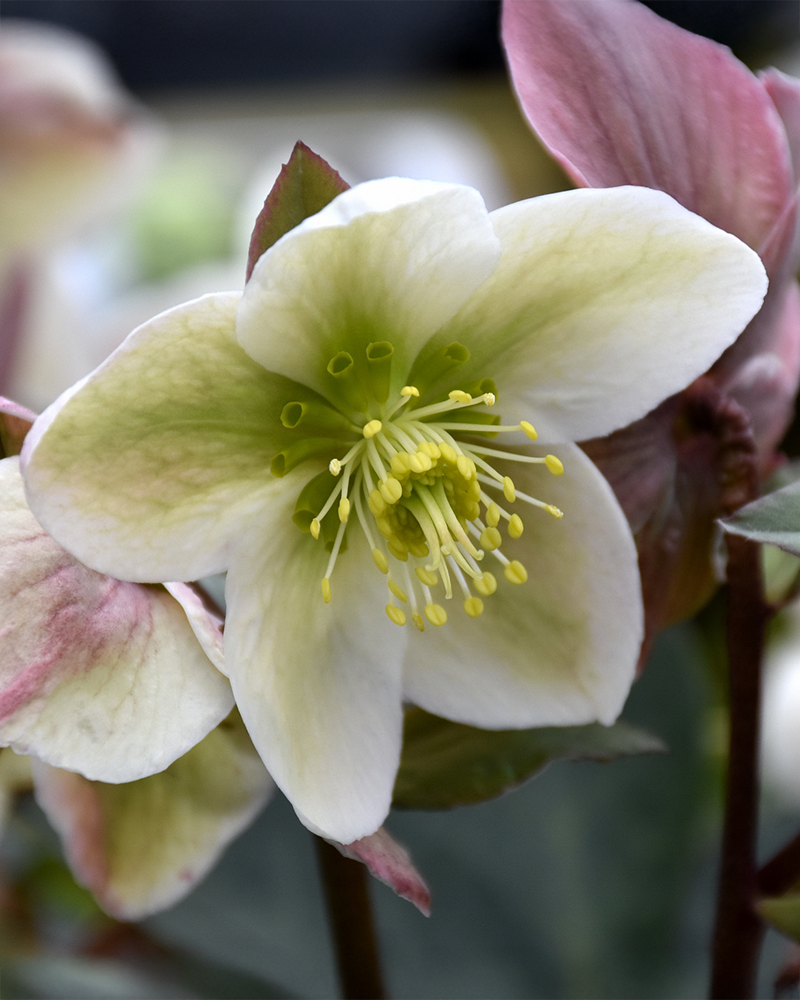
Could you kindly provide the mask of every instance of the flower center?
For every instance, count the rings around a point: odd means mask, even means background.
[[[560,509],[518,491],[512,479],[493,468],[492,459],[542,465],[555,475],[563,474],[563,465],[556,456],[535,457],[491,448],[483,442],[497,434],[523,432],[532,441],[538,436],[528,421],[505,427],[487,410],[497,401],[492,381],[479,383],[477,396],[456,388],[441,402],[419,407],[420,390],[414,385],[405,385],[393,399],[388,388],[392,346],[385,342],[367,346],[367,374],[342,394],[344,405],[338,410],[327,404],[289,403],[280,415],[285,427],[325,426],[331,436],[353,440],[352,446],[305,486],[298,499],[293,521],[329,546],[330,555],[321,585],[323,601],[332,601],[331,577],[343,549],[353,513],[370,547],[375,566],[387,579],[390,603],[384,608],[391,621],[402,627],[409,617],[422,632],[426,621],[437,626],[447,622],[447,611],[434,594],[450,601],[456,589],[461,593],[463,610],[473,619],[484,611],[484,601],[497,590],[497,577],[483,566],[490,554],[511,584],[525,584],[528,572],[519,560],[508,558],[502,551],[501,521],[512,540],[523,534],[523,519],[505,508],[518,500],[560,519]],[[273,459],[272,472],[277,475],[320,450],[318,437],[307,433]],[[341,351],[329,362],[328,373],[337,380],[356,368],[351,355]],[[460,362],[470,356],[460,344],[445,349]]]

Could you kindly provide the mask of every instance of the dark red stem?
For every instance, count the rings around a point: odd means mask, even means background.
[[[730,715],[730,737],[722,852],[713,947],[712,975],[710,994],[712,1000],[744,1000],[754,995],[759,954],[764,928],[754,906],[758,889],[756,846],[758,815],[758,763],[762,654],[769,611],[763,597],[759,545],[729,534],[726,598]]]
[[[385,997],[369,892],[368,873],[365,865],[345,857],[335,848],[321,838],[315,838],[322,879],[324,887],[344,1000],[381,1000]]]

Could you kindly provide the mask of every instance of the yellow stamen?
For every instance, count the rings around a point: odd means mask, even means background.
[[[379,486],[380,494],[387,504],[395,505],[403,494],[403,489],[401,483],[393,477],[389,477]]]
[[[528,575],[526,570],[522,563],[517,560],[513,560],[504,568],[504,575],[509,582],[516,584],[523,584],[527,581]]]
[[[372,548],[372,558],[377,568],[384,574],[388,574],[388,561],[384,553],[380,550],[376,548]]]
[[[486,514],[486,522],[489,527],[496,527],[500,519],[500,513],[497,504],[491,503],[487,509]]]
[[[515,485],[510,477],[507,476],[503,478],[503,491],[505,499],[509,502],[514,502],[516,495]]]
[[[415,611],[412,615],[412,620],[417,628],[420,632],[424,632],[424,623],[422,617]]]
[[[327,577],[322,579],[321,585],[323,600],[326,604],[330,602],[332,597],[330,581]]]
[[[402,626],[406,624],[406,615],[402,609],[394,605],[386,605],[385,610],[387,615],[392,622],[397,625]]]
[[[382,430],[382,422],[377,419],[373,419],[364,425],[362,431],[364,438],[371,439]]]
[[[449,393],[449,399],[455,402],[464,403],[468,403],[472,402],[472,397],[469,393],[458,390],[454,390]]]
[[[329,469],[330,473],[334,476],[338,476],[341,470],[341,462],[335,458],[330,461],[329,465]]]
[[[424,612],[429,622],[435,626],[440,626],[445,624],[447,620],[447,614],[445,610],[441,605],[430,603],[425,606]]]
[[[520,428],[530,440],[535,441],[538,439],[538,434],[532,424],[527,421],[521,421]]]
[[[406,594],[392,579],[387,580],[388,587],[392,594],[405,604],[409,600]]]
[[[342,497],[339,502],[338,507],[338,515],[341,523],[345,523],[348,521],[351,505],[349,499],[345,497]]]
[[[557,519],[561,519],[563,516],[563,512],[558,508],[552,505],[546,505],[545,510]]]
[[[524,526],[522,520],[518,514],[515,514],[511,516],[508,527],[509,536],[516,539],[522,536]]]
[[[484,603],[477,597],[471,596],[464,601],[463,608],[469,617],[476,618],[482,614],[484,609]]]
[[[435,586],[438,582],[438,574],[418,565],[415,569],[415,574],[420,581],[420,582],[429,587]]]
[[[400,394],[401,396],[408,397],[408,396],[419,397],[420,393],[416,387],[412,386],[406,386],[401,389]]]
[[[489,527],[482,532],[479,539],[482,547],[487,550],[493,551],[501,546],[502,542],[502,537],[496,527]]]
[[[312,535],[315,539],[319,539],[320,530],[321,526],[319,520],[315,518],[312,521],[310,525],[310,531]]]
[[[490,596],[495,593],[497,586],[497,580],[491,572],[486,571],[474,581],[475,589],[484,596]]]
[[[548,454],[545,458],[545,463],[549,471],[554,475],[559,476],[563,474],[564,470],[563,464],[555,455]]]

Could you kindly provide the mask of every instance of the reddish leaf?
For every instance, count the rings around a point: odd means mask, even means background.
[[[301,142],[297,142],[288,163],[284,165],[256,220],[250,243],[246,274],[246,280],[250,279],[253,268],[259,257],[282,236],[298,225],[305,219],[317,213],[338,195],[347,190],[350,186],[327,162]]]

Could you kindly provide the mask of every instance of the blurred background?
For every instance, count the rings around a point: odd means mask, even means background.
[[[58,89],[56,52],[73,43],[55,30],[76,32],[106,53],[91,72],[64,70],[82,113],[71,133],[59,119],[52,144],[30,140],[28,112],[13,94],[6,99],[7,128],[0,131],[0,298],[8,333],[0,347],[0,391],[38,411],[103,359],[133,327],[155,313],[203,292],[241,287],[251,223],[298,138],[329,160],[350,183],[393,174],[469,183],[481,190],[490,208],[569,185],[528,132],[508,84],[498,34],[499,3],[488,0],[2,0],[0,7],[0,121],[3,113],[3,50],[32,44],[30,23],[47,30],[47,49],[35,50],[31,86]],[[670,747],[668,754],[601,764],[559,762],[512,794],[490,803],[446,813],[394,813],[387,826],[410,850],[434,893],[430,921],[376,882],[373,892],[390,996],[401,997],[694,997],[705,993],[718,838],[724,729],[717,655],[720,609],[713,604],[699,620],[665,633],[624,714],[659,735]],[[320,997],[337,995],[336,977],[310,837],[284,800],[274,801],[199,889],[175,908],[138,926],[117,924],[99,911],[61,863],[58,843],[4,751],[0,756],[0,782],[9,810],[0,847],[0,997]],[[658,14],[728,45],[752,67],[772,64],[800,75],[800,4],[792,0],[648,3]],[[762,845],[765,857],[795,833],[800,819],[800,766],[792,763],[767,774]],[[790,950],[776,934],[765,948],[761,989],[765,997]]]

